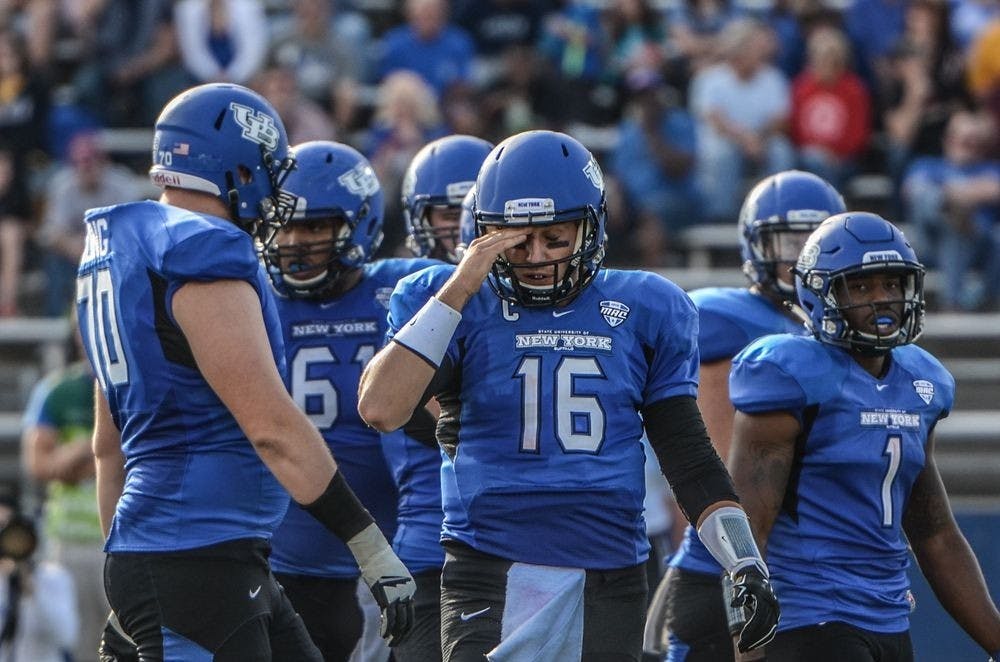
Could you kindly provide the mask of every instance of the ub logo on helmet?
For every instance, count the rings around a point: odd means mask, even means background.
[[[509,303],[528,307],[553,306],[571,300],[594,280],[603,262],[605,250],[607,211],[603,175],[593,155],[579,141],[563,133],[539,130],[517,134],[498,144],[483,163],[477,179],[473,213],[478,237],[484,235],[499,227],[512,226],[536,227],[574,222],[576,226],[575,238],[571,243],[572,252],[566,257],[542,263],[516,263],[501,254],[493,265],[487,284],[502,299]],[[539,285],[519,277],[519,270],[552,270],[552,284]]]
[[[818,339],[826,343],[870,354],[882,354],[898,346],[910,343],[918,338],[923,328],[924,308],[923,287],[924,269],[904,235],[893,225],[878,215],[865,212],[836,214],[823,222],[810,236],[795,269],[796,285],[799,303],[809,319],[809,325]],[[892,276],[898,283],[898,297],[880,302],[879,307],[897,311],[886,317],[895,320],[891,327],[883,330],[876,326],[874,330],[852,327],[848,313],[860,309],[871,309],[873,315],[880,314],[875,304],[866,301],[852,302],[847,284],[850,279],[869,275]]]
[[[604,190],[604,180],[602,171],[596,160],[592,157],[591,159],[583,169],[584,173],[594,186],[594,187],[603,192]]]
[[[252,108],[232,101],[230,108],[233,112],[235,121],[243,128],[242,137],[264,146],[269,150],[273,150],[277,148],[279,140],[279,133],[272,117],[262,112],[256,111]]]
[[[267,100],[253,90],[234,84],[212,83],[194,87],[181,93],[165,106],[155,123],[149,176],[153,185],[203,192],[219,198],[226,206],[235,222],[265,245],[290,216],[296,205],[295,198],[282,188],[283,182],[295,165],[294,155],[290,152],[284,128],[277,113]]]
[[[366,163],[359,163],[358,165],[338,177],[338,182],[351,193],[360,197],[367,197],[372,196],[379,192],[380,188],[379,182],[372,167]]]

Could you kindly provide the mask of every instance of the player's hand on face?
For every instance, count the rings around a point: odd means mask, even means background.
[[[461,288],[466,299],[478,291],[497,258],[506,251],[522,243],[531,232],[531,227],[499,227],[473,240],[466,250],[451,280]]]
[[[756,566],[752,565],[737,571],[733,577],[733,598],[730,606],[745,609],[747,621],[740,634],[738,645],[740,652],[747,652],[764,646],[774,638],[780,615],[779,605],[769,581]]]

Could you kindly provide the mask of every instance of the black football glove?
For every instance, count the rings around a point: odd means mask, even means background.
[[[735,608],[742,608],[746,616],[746,623],[743,627],[738,642],[739,651],[743,653],[762,647],[774,638],[780,616],[780,611],[778,601],[768,580],[757,566],[750,565],[736,571],[733,576],[733,597],[730,605]]]

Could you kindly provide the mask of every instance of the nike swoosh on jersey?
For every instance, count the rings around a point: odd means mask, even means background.
[[[257,585],[259,586],[254,589],[249,591],[249,597],[251,600],[256,598],[260,592],[262,587],[262,585]]]
[[[571,310],[561,311],[552,311],[552,313],[553,317],[557,318],[569,314],[573,312],[572,308]]]
[[[490,610],[490,605],[485,608],[474,612],[468,613],[462,612],[460,615],[460,620],[464,622],[483,614]]]
[[[877,391],[881,392],[883,390],[889,386],[888,384],[877,384],[876,387]]]

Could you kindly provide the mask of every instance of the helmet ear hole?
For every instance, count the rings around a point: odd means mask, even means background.
[[[240,164],[237,168],[237,171],[241,185],[247,185],[251,183],[253,179],[253,175],[251,170],[244,165]]]

